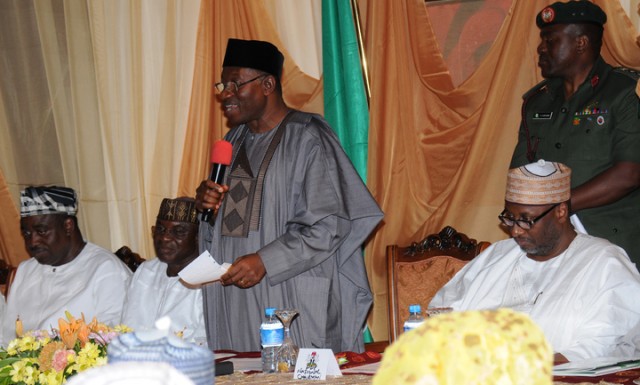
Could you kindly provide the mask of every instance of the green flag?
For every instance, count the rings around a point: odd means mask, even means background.
[[[350,1],[346,0],[322,0],[323,71],[324,81],[324,104],[325,118],[333,128],[340,140],[342,145],[362,179],[366,183],[369,114],[354,21]]]

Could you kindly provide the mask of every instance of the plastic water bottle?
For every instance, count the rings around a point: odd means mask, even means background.
[[[404,322],[404,332],[407,332],[417,327],[425,321],[421,313],[421,306],[418,304],[414,304],[409,306],[409,315],[408,319]]]
[[[265,318],[260,327],[261,342],[262,348],[261,354],[262,362],[262,369],[264,373],[271,373],[276,371],[276,352],[283,342],[284,334],[284,328],[282,324],[274,314],[276,308],[265,308]]]

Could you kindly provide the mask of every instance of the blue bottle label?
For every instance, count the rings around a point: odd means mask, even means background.
[[[417,320],[413,320],[411,321],[406,321],[403,328],[405,333],[406,332],[412,330],[416,328],[421,325],[423,321],[422,320],[418,321]]]
[[[261,338],[261,342],[263,347],[270,346],[278,346],[282,345],[284,336],[284,330],[282,324],[263,324],[260,330]]]

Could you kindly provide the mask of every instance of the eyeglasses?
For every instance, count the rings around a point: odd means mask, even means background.
[[[540,220],[560,204],[558,203],[552,206],[536,217],[532,219],[515,219],[506,215],[508,213],[506,209],[498,216],[499,220],[507,227],[512,227],[517,224],[521,229],[526,230],[530,230],[534,225],[534,224]]]
[[[230,92],[235,93],[243,86],[258,79],[265,77],[268,74],[263,74],[258,76],[244,82],[240,83],[236,81],[230,81],[225,83],[219,82],[214,85],[217,93],[220,94],[226,90],[229,89]]]
[[[181,240],[187,238],[191,232],[190,230],[180,226],[176,226],[168,229],[162,226],[152,226],[152,234],[155,236],[160,237],[164,236],[168,234],[175,239],[179,239]]]

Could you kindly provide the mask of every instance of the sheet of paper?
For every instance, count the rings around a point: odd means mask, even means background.
[[[262,371],[262,362],[260,357],[255,358],[232,358],[228,360],[232,362],[234,366],[234,371],[241,371],[245,372],[250,371]]]
[[[590,377],[599,376],[629,369],[640,368],[640,357],[631,357],[627,358],[615,357],[601,357],[582,361],[576,361],[554,366],[553,371],[553,375],[558,376],[583,376]]]
[[[192,285],[197,285],[218,280],[227,270],[231,266],[227,262],[221,265],[217,263],[206,249],[203,253],[178,273],[179,277],[184,281]]]
[[[345,369],[342,369],[342,373],[345,374],[352,374],[356,373],[367,374],[375,374],[379,368],[381,362],[379,361],[380,362],[371,363]]]
[[[574,214],[570,216],[570,220],[573,225],[575,230],[579,233],[588,234],[584,226],[579,218],[576,214]]]
[[[235,353],[215,353],[215,358],[216,360],[220,360],[225,358],[232,357],[238,355]]]

